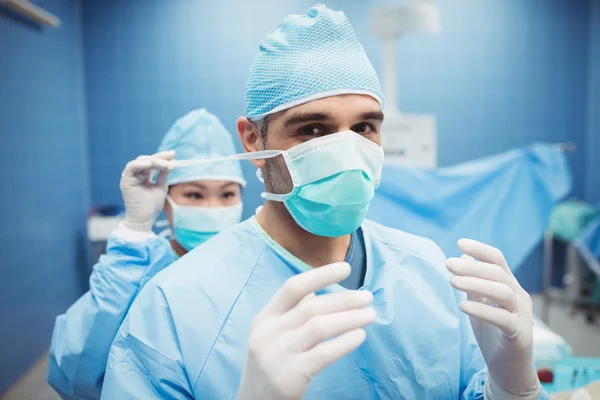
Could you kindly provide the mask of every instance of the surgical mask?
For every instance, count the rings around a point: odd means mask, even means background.
[[[262,159],[282,155],[291,177],[294,188],[288,194],[263,193],[262,197],[268,200],[283,202],[296,223],[307,231],[319,236],[336,237],[354,232],[362,223],[366,216],[369,204],[380,182],[384,156],[382,147],[352,131],[344,131],[310,140],[286,150],[269,150],[258,152],[241,154],[213,160],[240,159]],[[176,162],[176,167],[187,165],[186,161]],[[191,160],[187,162],[209,162],[212,160]]]
[[[354,232],[364,221],[375,190],[379,185],[383,160],[383,151],[380,146],[352,131],[346,131],[307,141],[284,152],[283,156],[293,182],[293,190],[287,194],[264,193],[263,197],[268,200],[283,202],[293,218],[304,229],[318,236],[337,237]]]
[[[176,204],[170,196],[167,196],[167,200],[171,206],[174,234],[177,241],[182,247],[189,252],[221,231],[234,225],[241,221],[243,207],[242,203],[233,206],[215,207],[185,206]]]

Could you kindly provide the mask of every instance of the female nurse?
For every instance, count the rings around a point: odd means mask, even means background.
[[[224,161],[174,169],[174,160],[194,160],[228,156],[236,153],[231,135],[216,116],[203,109],[193,111],[176,121],[164,137],[157,153],[150,156],[141,156],[127,164],[122,174],[120,187],[126,211],[124,220],[109,238],[106,252],[94,267],[90,279],[90,290],[80,298],[63,314],[56,318],[50,350],[48,381],[64,399],[100,398],[107,358],[111,344],[131,304],[146,282],[177,259],[201,244],[220,231],[240,222],[242,214],[241,190],[245,185],[239,161]],[[173,234],[170,239],[155,235],[151,230],[162,209],[166,213]]]

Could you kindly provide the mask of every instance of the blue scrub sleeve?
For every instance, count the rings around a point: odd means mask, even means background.
[[[141,293],[122,325],[112,345],[106,368],[106,375],[102,392],[102,399],[143,399],[147,400],[158,399],[193,399],[193,390],[188,379],[169,305],[161,289],[151,282]]]
[[[108,240],[106,253],[94,267],[90,279],[90,290],[80,298],[63,314],[56,318],[49,355],[48,372],[48,381],[63,399],[98,399],[102,388],[106,364],[110,347],[129,308],[141,288],[157,273],[175,261],[169,242],[165,238],[155,237],[139,242],[128,241],[113,234]]]

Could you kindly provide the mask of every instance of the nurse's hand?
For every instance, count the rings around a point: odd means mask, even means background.
[[[486,383],[486,398],[491,400],[504,399],[537,399],[541,387],[535,369],[533,359],[533,315],[531,298],[514,277],[501,251],[485,244],[462,238],[457,245],[464,255],[460,258],[451,258],[447,260],[448,269],[455,274],[450,281],[453,287],[468,294],[467,299],[460,304],[460,309],[469,316],[474,333],[488,368],[488,379]]]
[[[150,232],[155,221],[162,209],[168,192],[168,185],[167,180],[169,172],[172,168],[172,163],[175,153],[174,151],[165,151],[149,156],[140,156],[126,165],[121,178],[120,187],[126,211],[125,221],[123,223],[126,227],[139,232]],[[154,171],[158,171],[156,183],[151,181]]]
[[[346,263],[334,263],[291,277],[256,317],[252,323],[247,358],[238,394],[240,400],[259,399],[301,399],[314,376],[323,368],[353,351],[362,344],[366,337],[365,331],[361,328],[375,321],[376,315],[373,308],[366,308],[372,303],[373,297],[369,291],[346,290],[341,292],[315,295],[315,292],[344,279],[350,274],[350,266]]]

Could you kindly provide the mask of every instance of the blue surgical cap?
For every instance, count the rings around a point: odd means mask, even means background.
[[[180,160],[216,158],[236,154],[236,150],[231,135],[216,116],[204,109],[198,109],[190,112],[176,121],[166,134],[159,147],[159,151],[176,150],[175,159]],[[200,180],[219,180],[235,182],[245,186],[246,182],[243,177],[240,161],[221,161],[219,162],[198,164],[194,166],[177,168],[170,172],[168,180],[169,185]]]
[[[375,98],[383,106],[383,97],[378,77],[363,48],[356,38],[353,28],[343,12],[333,11],[320,4],[309,9],[305,15],[289,15],[262,42],[259,48],[259,52],[252,65],[246,91],[246,118],[256,120],[269,114],[284,110],[314,100],[342,94],[366,94]]]

